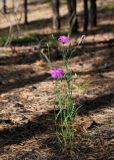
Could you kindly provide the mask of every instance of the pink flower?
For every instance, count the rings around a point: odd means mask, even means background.
[[[67,36],[63,35],[59,37],[58,40],[60,42],[64,44],[69,42],[70,40],[71,39]]]
[[[53,69],[49,71],[49,72],[53,78],[60,78],[64,75],[64,71],[61,69],[57,67],[54,67]]]
[[[81,38],[83,41],[86,37],[86,35],[82,35]]]

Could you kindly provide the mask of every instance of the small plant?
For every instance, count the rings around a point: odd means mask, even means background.
[[[73,91],[73,82],[72,84],[73,77],[73,73],[71,69],[70,70],[69,59],[72,55],[72,51],[70,43],[69,45],[70,39],[70,37],[66,36],[63,35],[58,38],[58,42],[62,44],[60,48],[61,53],[62,55],[63,63],[63,67],[64,69],[61,68],[56,66],[53,67],[52,63],[50,61],[46,55],[44,55],[45,58],[48,62],[51,68],[49,72],[54,80],[55,98],[54,112],[56,128],[56,135],[59,143],[65,150],[69,150],[72,151],[74,147],[74,136],[75,130],[73,127],[73,122],[78,109],[76,105],[73,100],[72,89]],[[85,37],[84,34],[81,38],[81,39],[78,44],[80,44]],[[56,39],[55,41],[53,36],[53,42],[56,42]],[[66,44],[69,44],[67,47]],[[70,51],[70,55],[69,53]]]

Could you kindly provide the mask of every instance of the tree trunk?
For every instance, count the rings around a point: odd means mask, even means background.
[[[76,10],[77,4],[76,0],[67,0],[68,9],[69,13],[70,21],[70,33],[73,34],[77,33],[78,29],[78,24],[77,15],[77,11]]]
[[[88,12],[89,14],[88,9],[88,0],[85,0],[83,1],[84,5],[84,23],[83,30],[86,31],[88,30],[88,22],[89,18],[88,20],[89,16]]]
[[[6,15],[7,12],[6,1],[6,0],[3,0],[3,11]]]
[[[15,13],[15,4],[14,0],[12,0],[12,8]]]
[[[60,30],[60,15],[59,15],[60,1],[58,0],[52,0],[52,4],[53,18],[53,28],[58,30],[59,28]]]
[[[90,23],[91,27],[95,27],[97,24],[97,9],[96,0],[90,0]]]
[[[28,5],[27,4],[28,0],[24,0],[24,23],[27,24],[28,24]]]

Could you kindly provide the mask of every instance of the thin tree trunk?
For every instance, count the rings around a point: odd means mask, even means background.
[[[14,0],[12,0],[12,8],[15,13],[15,4]]]
[[[97,24],[97,9],[96,0],[90,0],[90,23],[91,27],[95,27]]]
[[[67,0],[68,9],[69,13],[70,21],[70,30],[71,34],[73,34],[77,33],[78,29],[78,23],[77,16],[77,12],[76,7],[77,9],[77,1],[75,0]]]
[[[88,9],[88,0],[85,0],[83,1],[84,5],[84,23],[83,30],[86,31],[88,30],[88,24],[89,16],[88,12],[89,14]]]
[[[6,1],[6,0],[3,0],[3,11],[6,15],[7,12]]]
[[[27,4],[28,0],[24,0],[24,23],[27,24],[28,24],[28,5]]]
[[[60,30],[60,16],[59,12],[60,4],[60,0],[52,0],[52,4],[53,18],[53,28],[58,30],[59,28]]]

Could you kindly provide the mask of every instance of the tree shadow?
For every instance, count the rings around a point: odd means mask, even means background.
[[[31,64],[37,61],[38,60],[42,59],[40,58],[41,56],[38,52],[34,52],[30,53],[29,51],[29,54],[27,50],[27,53],[23,53],[19,54],[18,53],[14,55],[8,56],[4,56],[0,57],[0,66],[2,66],[7,65],[5,66],[14,65],[29,64]]]
[[[99,24],[97,27],[87,31],[87,35],[94,35],[98,34],[101,35],[107,33],[111,33],[109,32],[113,33],[114,27],[113,28],[114,25],[112,24]]]
[[[106,46],[103,47],[114,47],[114,39],[112,38],[111,40],[111,38],[108,40],[104,40],[93,42],[84,42],[84,45],[87,46],[91,46],[96,45],[94,46],[101,44]]]
[[[0,82],[1,84],[0,85],[0,94],[3,93],[5,93],[12,90],[16,88],[19,88],[34,84],[40,82],[45,81],[43,80],[47,80],[48,77],[49,79],[49,75],[50,74],[46,73],[39,75],[35,74],[32,75],[32,71],[34,73],[34,71],[30,70],[20,70],[18,71],[7,73],[6,72],[4,77],[7,77],[7,82],[6,79],[4,80],[6,81],[4,84],[3,82],[2,84],[3,80]],[[30,75],[31,75],[31,76],[27,76],[27,74]],[[12,81],[9,80],[11,79]],[[17,76],[18,74],[18,78]],[[3,79],[5,78],[1,78]]]
[[[82,44],[80,49],[78,49],[78,52],[80,52],[76,55],[80,56],[84,54],[90,55],[90,57],[93,56],[99,52],[104,51],[107,49],[108,49],[109,54],[109,58],[110,56],[113,57],[113,53],[112,53],[114,49],[114,40],[112,39],[108,39],[110,40],[106,40],[94,42],[85,42]],[[74,47],[76,46],[75,44]]]
[[[83,115],[88,114],[89,111],[92,111],[96,109],[105,108],[112,106],[114,103],[114,93],[111,93],[103,95],[97,97],[97,98],[92,99],[83,101],[82,105],[83,106],[79,108],[78,113],[79,115]],[[113,87],[114,89],[114,86]]]
[[[90,74],[88,75],[93,75],[101,73],[102,74],[106,72],[106,73],[109,72],[114,71],[114,64],[109,64],[109,65],[102,67],[102,64],[100,67],[96,67],[98,68],[94,70],[81,72],[82,71],[77,71],[76,74],[81,75],[85,75]],[[112,79],[113,79],[113,78],[112,77]]]
[[[13,71],[5,71],[3,67],[8,67],[11,65],[12,65],[31,64],[42,58],[39,52],[33,52],[32,53],[28,53],[18,54],[8,57],[0,57],[0,66],[2,70],[1,71],[0,75],[1,79],[0,84],[0,93],[4,93],[16,88],[20,88],[25,86],[37,83],[47,79],[49,77],[48,73],[45,73],[41,75],[36,74],[33,70],[34,69],[30,69],[30,68]],[[107,49],[108,49],[107,54],[107,56],[104,54],[102,58],[102,62],[100,62],[99,66],[97,65],[94,70],[84,71],[77,71],[76,73],[79,75],[84,75],[88,74],[90,75],[94,75],[98,73],[103,73],[113,71],[114,67],[113,61],[114,57],[112,53],[113,53],[114,47],[114,40],[112,39],[108,40],[110,41],[104,41],[94,42],[96,43],[92,42],[83,44],[82,48],[75,51],[77,52],[73,54],[73,58],[74,56],[78,56],[80,59],[80,56],[86,53],[89,57],[87,55],[87,59],[90,58],[94,57],[97,52],[100,51]],[[59,51],[54,50],[53,52],[52,50],[52,55],[54,55],[54,57],[52,61],[60,60],[62,57],[61,55],[60,57]],[[111,62],[106,65],[104,63],[109,61]],[[3,83],[5,79],[5,81],[7,82]],[[85,59],[86,61],[86,57],[85,55]],[[93,47],[94,44],[94,49]],[[9,81],[12,80],[14,81]]]
[[[50,27],[52,30],[53,32],[52,25],[52,18],[42,18],[44,19],[34,20],[27,23],[29,24],[19,24],[20,30],[22,31],[26,30],[27,31],[33,31],[37,29],[44,29],[48,27]],[[0,29],[0,35],[2,36],[7,35],[9,31],[9,27],[4,27],[6,28]],[[62,23],[68,23],[68,14],[67,14],[63,16],[61,18]],[[12,26],[15,32],[17,29],[17,24],[15,24]],[[59,32],[61,32],[60,30]]]
[[[0,131],[0,139],[1,143],[0,144],[0,148],[3,148],[4,146],[14,144],[18,144],[25,140],[29,139],[36,135],[40,136],[40,135],[45,133],[50,128],[47,126],[52,126],[53,129],[54,124],[52,112],[38,116],[35,117],[33,121],[28,121],[30,122],[21,125],[12,127],[12,125],[10,129],[8,128],[1,130]],[[50,117],[50,121],[49,119]]]
[[[22,64],[31,64],[37,61],[37,60],[41,60],[43,58],[40,52],[41,52],[41,49],[44,49],[46,51],[48,48],[41,45],[42,46],[38,49],[33,47],[34,48],[28,49],[30,50],[23,52],[25,53],[18,54],[18,50],[16,54],[9,56],[4,56],[0,57],[0,66],[9,65],[15,64],[13,65]],[[112,39],[111,39],[107,41],[106,40],[102,41],[94,42],[86,42],[81,45],[81,48],[77,48],[77,44],[75,44],[70,48],[74,48],[75,52],[73,53],[72,57],[76,56],[80,56],[86,53],[91,56],[93,53],[94,51],[94,54],[98,52],[96,51],[101,51],[107,49],[111,50],[107,52],[109,52],[109,56],[113,57],[112,51],[114,48],[114,40]],[[57,46],[53,46],[49,49],[51,49],[51,53],[50,57],[52,61],[54,61],[58,60],[62,58],[62,56]],[[45,37],[46,40],[49,40],[50,34],[48,35],[44,35],[46,34],[41,35],[37,34],[36,36],[41,38],[42,40]],[[56,33],[55,38],[57,35]],[[17,41],[16,43],[18,43]],[[26,45],[25,43],[24,45]],[[47,52],[46,54],[48,54]],[[21,43],[22,45],[22,42]]]

